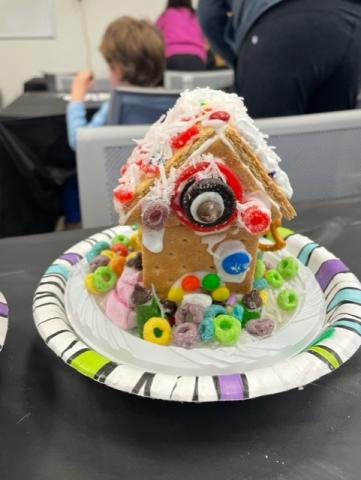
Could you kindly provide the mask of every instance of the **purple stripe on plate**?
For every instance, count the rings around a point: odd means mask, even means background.
[[[339,273],[345,273],[350,271],[345,264],[341,260],[337,259],[330,259],[332,260],[325,261],[320,267],[315,276],[322,290],[325,291],[330,282],[335,275]]]
[[[239,374],[231,374],[229,375],[222,375],[218,376],[220,388],[221,396],[221,400],[244,400],[244,395],[243,384],[241,378]]]
[[[67,253],[65,253],[58,258],[65,260],[66,260],[73,265],[77,263],[82,258],[81,255],[75,253],[69,252]]]
[[[9,308],[7,304],[2,302],[0,302],[0,314],[1,316],[5,316],[7,317],[9,313]]]

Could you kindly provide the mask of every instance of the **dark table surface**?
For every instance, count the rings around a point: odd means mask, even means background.
[[[65,113],[67,103],[63,98],[64,94],[51,92],[29,92],[23,94],[17,98],[5,108],[0,111],[0,118],[29,118],[48,117],[60,115],[64,115]],[[91,101],[86,103],[87,109],[98,109],[102,102],[97,101]]]
[[[183,404],[144,399],[113,390],[84,377],[58,359],[37,334],[32,319],[32,295],[46,267],[66,249],[94,232],[82,230],[0,240],[1,273],[0,290],[6,295],[10,308],[10,326],[4,348],[0,355],[0,479],[79,480],[158,479],[171,480],[200,479],[251,480],[359,480],[361,476],[360,440],[361,436],[361,352],[357,353],[341,368],[303,389],[237,403]],[[361,198],[338,202],[298,206],[299,217],[292,224],[293,228],[325,246],[344,260],[355,274],[361,277],[361,225],[360,216]]]

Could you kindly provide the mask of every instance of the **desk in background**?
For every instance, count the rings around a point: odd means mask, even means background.
[[[35,329],[32,318],[32,297],[36,286],[48,265],[65,250],[94,232],[80,230],[0,240],[1,264],[0,289],[5,295],[10,306],[9,329],[4,348],[0,355],[0,478],[5,480],[120,480],[186,480],[191,479],[210,480],[359,480],[361,468],[360,443],[361,421],[360,409],[361,395],[361,352],[356,353],[342,368],[301,389],[242,402],[203,404],[183,404],[140,398],[114,390],[90,380],[64,364],[44,343]],[[360,197],[336,202],[311,203],[298,206],[298,216],[290,226],[328,248],[339,257],[361,278],[360,252],[361,248]]]
[[[75,170],[75,155],[68,145],[66,131],[65,113],[66,103],[62,94],[46,93],[26,93],[22,95],[6,108],[0,111],[0,237],[14,236],[52,231],[61,212],[60,197],[61,188],[64,182]],[[94,113],[104,99],[100,94],[93,94],[87,104],[87,110],[90,115]]]

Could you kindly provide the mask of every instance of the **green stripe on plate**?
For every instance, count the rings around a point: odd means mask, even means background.
[[[338,358],[337,359],[335,355],[333,355],[331,351],[320,346],[315,345],[309,348],[308,351],[312,352],[312,351],[318,354],[326,360],[333,368],[337,369],[341,364],[341,363]]]
[[[70,365],[81,373],[89,377],[94,378],[99,370],[105,366],[110,360],[102,355],[92,350],[91,350],[80,353],[80,354],[71,360]]]

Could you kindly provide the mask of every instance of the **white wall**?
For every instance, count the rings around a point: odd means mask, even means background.
[[[26,39],[20,40],[0,39],[0,90],[3,106],[14,100],[22,91],[23,82],[32,77],[38,76],[45,72],[71,72],[86,68],[84,40],[82,34],[80,8],[78,0],[55,0],[56,10],[56,39]],[[154,20],[163,9],[167,0],[82,0],[85,10],[90,38],[92,57],[96,75],[106,76],[106,67],[98,50],[101,37],[108,23],[121,15],[127,15]]]

